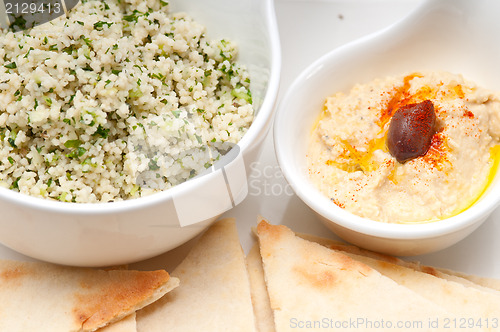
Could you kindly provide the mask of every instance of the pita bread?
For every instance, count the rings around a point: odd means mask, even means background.
[[[181,264],[171,273],[183,281],[181,286],[155,303],[137,313],[137,326],[139,332],[174,331],[178,332],[187,331],[221,332],[225,331],[232,332],[256,331],[255,322],[251,300],[249,280],[245,264],[245,258],[239,240],[234,220],[230,219],[224,219],[213,224],[201,237]]]
[[[420,266],[421,271],[427,273],[439,276],[445,275],[450,276],[450,279],[454,280],[458,279],[462,279],[467,280],[475,284],[479,285],[483,287],[492,289],[500,292],[500,280],[492,278],[477,276],[442,268],[438,268],[427,266]]]
[[[97,332],[137,332],[136,321],[136,316],[135,311],[134,313],[122,319],[103,328],[98,329]]]
[[[97,330],[97,332],[137,332],[136,321],[136,316],[135,312],[116,322],[110,324],[104,327]],[[129,265],[118,265],[120,266],[115,266],[104,268],[104,270],[127,270]]]
[[[261,257],[259,247],[256,243],[249,252],[246,259],[251,289],[251,295],[257,326],[257,330],[260,332],[275,332],[273,313],[270,304],[269,296],[267,291]]]
[[[307,234],[299,234],[299,236],[310,241],[315,242],[334,250],[338,250],[349,253],[368,257],[385,262],[402,266],[435,276],[439,278],[455,282],[465,286],[475,288],[479,290],[495,294],[500,296],[500,280],[469,275],[454,271],[432,267],[420,264],[419,262],[409,262],[396,257],[367,250],[352,245],[348,245],[339,241],[319,237]]]
[[[59,266],[47,263],[8,261],[3,259],[0,263],[0,331],[16,332],[35,331],[63,332],[74,331],[94,331],[111,323],[119,320],[154,301],[178,285],[178,280],[169,276],[167,272],[162,270],[149,272],[118,270],[109,271]]]
[[[382,275],[374,269],[339,252],[331,250],[316,243],[310,242],[295,236],[293,232],[283,225],[273,226],[262,220],[258,226],[257,230],[267,286],[277,332],[294,330],[302,323],[311,330],[325,330],[324,322],[332,329],[334,324],[362,320],[367,324],[374,321],[379,322],[383,319],[386,323],[401,321],[422,323],[415,330],[421,331],[434,330],[427,326],[429,319],[452,317],[446,310],[405,287]],[[383,329],[372,326],[352,326],[348,324],[342,330],[379,331]],[[410,331],[411,327],[403,330]]]
[[[345,253],[350,257],[364,263],[400,284],[412,290],[433,302],[441,306],[458,317],[465,317],[473,319],[498,319],[500,312],[500,296],[488,292],[484,292],[455,282],[440,278],[402,266],[364,256],[349,253]]]
[[[498,291],[481,286],[472,282],[473,278],[461,278],[459,273],[452,271],[445,273],[436,269],[413,262],[407,262],[398,258],[365,250],[354,246],[341,244],[337,241],[306,235],[301,235],[332,249],[342,251],[352,258],[364,263],[400,284],[411,289],[421,295],[459,317],[466,317],[472,319],[497,319],[500,314],[500,295]]]

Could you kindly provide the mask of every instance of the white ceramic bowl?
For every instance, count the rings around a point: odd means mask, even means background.
[[[461,240],[477,228],[500,203],[500,180],[498,175],[478,202],[459,215],[432,223],[420,224],[391,224],[378,222],[356,216],[338,207],[316,189],[308,179],[305,155],[312,127],[322,109],[326,97],[338,91],[348,92],[355,83],[366,83],[376,78],[422,70],[442,70],[459,73],[483,87],[500,90],[500,66],[496,63],[500,57],[500,41],[497,32],[500,26],[494,15],[500,11],[500,2],[484,0],[475,1],[461,0],[429,0],[408,17],[386,29],[336,49],[322,57],[305,69],[296,79],[280,103],[274,126],[274,140],[278,161],[285,177],[297,194],[320,218],[328,228],[347,241],[362,247],[381,252],[398,255],[418,255],[443,249]]]
[[[281,63],[280,45],[272,0],[212,0],[172,0],[171,5],[172,11],[184,11],[206,26],[209,38],[227,38],[238,42],[240,53],[239,61],[247,65],[252,79],[251,88],[257,114],[250,128],[238,145],[240,154],[222,169],[188,181],[164,192],[129,201],[98,204],[76,204],[45,200],[26,196],[0,187],[0,242],[17,251],[35,258],[61,264],[84,266],[97,266],[123,264],[151,257],[176,247],[194,237],[207,227],[221,214],[242,200],[247,192],[246,177],[250,169],[249,164],[256,160],[262,142],[271,125],[278,88]]]

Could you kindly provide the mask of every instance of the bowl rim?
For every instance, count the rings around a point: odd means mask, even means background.
[[[209,180],[217,175],[212,172],[203,176],[186,181],[166,190],[142,197],[120,201],[107,202],[85,203],[64,202],[23,194],[0,186],[0,199],[12,204],[20,206],[28,206],[41,211],[56,212],[68,214],[97,215],[113,214],[119,212],[126,212],[140,208],[147,208],[168,201],[178,194],[195,190],[205,180]],[[241,153],[247,150],[257,142],[262,141],[265,136],[261,133],[273,119],[276,109],[275,105],[278,93],[281,69],[281,48],[275,8],[273,1],[264,1],[264,20],[269,40],[269,52],[270,64],[269,77],[264,97],[248,130],[243,137],[237,144],[240,148]]]
[[[305,68],[294,80],[284,95],[280,100],[275,117],[273,132],[276,157],[285,178],[299,198],[315,212],[332,223],[357,232],[381,238],[411,240],[438,237],[447,234],[455,233],[476,223],[484,221],[489,214],[500,205],[500,176],[498,171],[493,181],[477,202],[465,210],[454,216],[430,222],[412,223],[385,223],[361,217],[341,208],[334,204],[316,188],[312,184],[303,170],[294,165],[294,149],[281,148],[289,143],[291,133],[287,134],[284,118],[299,112],[290,111],[298,103],[294,103],[295,98],[300,95],[305,85],[309,85],[321,71],[333,64],[330,59],[343,52],[368,40],[383,34],[397,24],[404,24],[404,19],[386,28],[333,49],[317,59]],[[417,13],[430,1],[425,1],[423,5],[410,15]]]

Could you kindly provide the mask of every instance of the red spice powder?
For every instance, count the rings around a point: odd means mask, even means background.
[[[423,87],[413,94],[408,93],[411,86],[411,80],[417,77],[423,77],[421,74],[415,73],[409,75],[404,78],[403,86],[394,88],[393,95],[387,104],[385,108],[381,110],[379,120],[380,127],[383,128],[390,120],[396,111],[400,108],[413,103],[418,103],[422,101],[436,99],[438,94],[438,90],[428,87]],[[451,162],[447,155],[451,150],[447,143],[447,139],[443,133],[441,129],[432,136],[430,148],[425,155],[421,157],[429,165],[439,170],[444,170]],[[440,98],[456,98],[465,99],[465,95],[461,86],[457,85],[444,92],[439,90]],[[474,118],[474,114],[467,109],[463,111],[463,116],[470,119]],[[438,105],[434,104],[436,114],[444,114],[448,111],[441,109]],[[422,124],[422,128],[414,128],[424,132],[426,129]],[[441,82],[440,86],[444,85]]]
[[[332,198],[331,197],[331,201],[336,205],[339,206],[339,207],[344,209],[345,207],[345,205],[337,200],[338,199]]]
[[[470,112],[472,111],[466,110],[463,112],[463,116],[471,119],[474,118],[474,113]]]
[[[427,153],[422,157],[426,164],[430,165],[435,168],[442,171],[444,170],[446,166],[452,164],[448,157],[448,154],[451,150],[446,142],[447,140],[445,136],[442,132],[437,132],[432,138],[430,147]]]

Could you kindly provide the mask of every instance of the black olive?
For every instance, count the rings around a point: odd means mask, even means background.
[[[398,162],[403,163],[409,160],[425,155],[429,149],[433,135],[435,134],[435,127],[436,117],[433,103],[429,99],[419,103],[405,105],[398,109],[393,115],[389,126],[386,143],[389,150],[390,154],[396,158]]]

